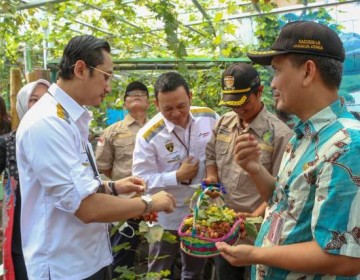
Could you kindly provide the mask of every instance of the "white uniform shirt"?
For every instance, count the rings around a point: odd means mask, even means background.
[[[91,118],[89,112],[78,104],[55,84],[48,89],[51,94],[45,94],[25,116],[22,120],[17,132],[17,159],[20,178],[20,184],[22,200],[21,211],[21,228],[23,251],[29,279],[71,279],[78,280],[90,276],[112,262],[107,227],[106,223],[95,223],[85,224],[74,215],[83,199],[98,190],[99,182],[94,177],[85,149],[88,144],[88,125]]]
[[[210,140],[213,126],[219,117],[213,110],[203,107],[191,107],[190,112],[190,121],[186,129],[181,128],[166,120],[160,112],[155,116],[139,131],[137,135],[133,158],[133,175],[141,177],[146,181],[148,192],[152,194],[162,190],[165,190],[173,195],[176,200],[176,208],[172,214],[159,213],[158,221],[161,226],[169,230],[177,230],[182,220],[189,212],[189,201],[194,192],[194,189],[177,181],[176,176],[176,171],[182,161],[187,155],[187,150],[184,145],[189,149],[189,154],[199,159],[199,170],[195,178],[192,179],[192,184],[197,185],[201,182],[205,174],[205,150],[207,142]],[[183,145],[175,136],[174,130],[183,143]],[[190,137],[190,144],[189,141],[189,132],[191,132]]]

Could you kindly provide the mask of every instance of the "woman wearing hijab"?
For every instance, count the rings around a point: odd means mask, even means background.
[[[1,146],[0,151],[6,151],[5,156],[1,156],[0,168],[0,174],[5,166],[4,187],[4,194],[3,227],[3,237],[4,235],[3,246],[4,279],[28,279],[21,246],[20,223],[20,214],[21,200],[19,182],[15,151],[16,135],[16,130],[15,130],[4,136],[4,141],[0,143],[4,143],[5,148]],[[50,82],[40,79],[30,83],[21,88],[17,96],[16,109],[20,122],[26,113],[47,91],[50,86]]]

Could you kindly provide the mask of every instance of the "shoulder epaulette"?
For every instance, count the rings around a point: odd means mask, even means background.
[[[144,140],[149,143],[153,137],[154,137],[165,127],[165,123],[163,119],[161,119],[148,129],[143,135]]]
[[[190,110],[193,116],[196,117],[211,117],[215,119],[216,119],[216,115],[215,111],[209,108],[205,107],[202,107],[198,108],[191,108]]]
[[[69,123],[70,125],[70,119],[69,115],[66,110],[62,107],[60,103],[59,102],[56,106],[57,110],[57,116],[62,119]]]

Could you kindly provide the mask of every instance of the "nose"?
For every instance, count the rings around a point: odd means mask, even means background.
[[[179,117],[180,115],[180,111],[178,110],[174,110],[172,113],[172,117],[175,118]]]
[[[111,84],[110,83],[106,85],[105,89],[105,93],[110,93],[111,91]]]
[[[274,76],[270,84],[270,86],[274,91],[276,89],[275,82],[275,78]]]

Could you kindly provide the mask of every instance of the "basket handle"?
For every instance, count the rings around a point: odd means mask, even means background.
[[[197,217],[201,202],[201,201],[206,193],[207,191],[218,190],[220,191],[220,196],[219,196],[224,203],[225,203],[225,200],[222,192],[218,187],[214,186],[209,186],[203,189],[203,190],[198,197],[196,205],[194,207],[193,223],[192,234],[193,238],[196,234],[196,217]]]

